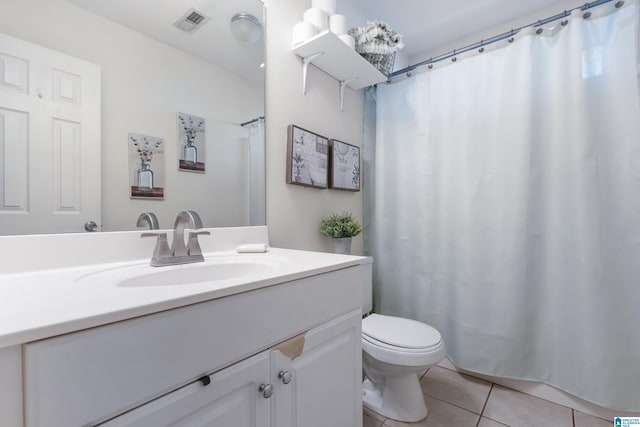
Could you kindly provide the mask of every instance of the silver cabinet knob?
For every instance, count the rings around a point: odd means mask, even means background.
[[[97,230],[98,226],[96,222],[92,221],[89,221],[84,224],[84,229],[89,232],[94,232]]]
[[[280,371],[278,375],[278,378],[281,379],[282,383],[284,384],[288,384],[290,383],[292,379],[292,375],[290,371]]]
[[[264,398],[269,398],[272,396],[273,392],[273,386],[270,384],[261,384],[259,388],[259,390],[262,394]]]

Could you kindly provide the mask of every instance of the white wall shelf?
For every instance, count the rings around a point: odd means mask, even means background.
[[[387,77],[333,33],[327,30],[306,41],[294,46],[292,50],[303,59],[303,93],[306,93],[307,69],[310,62],[340,82],[341,109],[342,109],[345,86],[357,90],[386,81]]]

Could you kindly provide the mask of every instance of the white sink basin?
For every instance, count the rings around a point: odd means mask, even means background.
[[[203,263],[197,264],[191,264],[186,267],[175,269],[162,269],[166,267],[154,268],[154,272],[147,274],[131,277],[122,280],[116,285],[122,287],[172,286],[212,282],[242,277],[254,274],[264,273],[275,268],[275,265],[239,261],[235,262],[208,264]]]
[[[107,285],[129,288],[179,286],[213,283],[251,277],[266,277],[275,273],[278,268],[288,263],[286,258],[266,254],[256,255],[246,255],[213,256],[206,258],[204,262],[163,267],[152,267],[147,264],[119,267],[101,271],[82,276],[78,280],[78,284]]]

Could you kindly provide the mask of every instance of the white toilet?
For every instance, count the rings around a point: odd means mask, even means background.
[[[435,328],[420,322],[404,318],[374,314],[363,318],[362,325],[363,368],[366,377],[363,383],[363,406],[385,417],[405,422],[414,422],[424,419],[428,412],[419,382],[419,375],[428,367],[441,361],[445,356],[445,347],[440,334]],[[363,287],[363,314],[372,310],[372,288],[371,277],[367,277]]]

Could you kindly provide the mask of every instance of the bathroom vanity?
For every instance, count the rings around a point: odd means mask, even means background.
[[[95,254],[78,254],[73,262],[66,256],[51,254],[54,259],[37,262],[27,271],[29,262],[13,259],[0,273],[0,424],[4,427],[33,426],[159,426],[163,425],[278,426],[354,426],[362,424],[361,393],[361,323],[363,282],[372,280],[370,258],[277,249],[258,254],[238,254],[231,250],[241,243],[267,242],[266,226],[231,229],[210,229],[212,236],[201,239],[205,263],[154,268],[147,265],[154,243],[139,238],[139,231],[97,235],[24,236],[0,238],[0,245],[31,245],[18,239],[39,239],[39,251],[64,241],[69,248],[85,248],[101,239]]]

